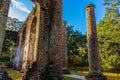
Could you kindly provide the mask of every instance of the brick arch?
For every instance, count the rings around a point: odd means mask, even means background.
[[[33,63],[35,59],[34,59],[36,54],[35,51],[36,47],[35,49],[36,36],[36,28],[37,18],[35,16],[32,21],[30,33],[29,45],[29,49],[28,54],[29,52],[28,57],[28,65],[32,65],[32,63]]]

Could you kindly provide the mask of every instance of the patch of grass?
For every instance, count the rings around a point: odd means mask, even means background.
[[[108,77],[107,76],[107,80],[120,80],[120,78]],[[64,77],[64,80],[80,80],[78,79],[68,77]]]
[[[120,80],[120,78],[108,77],[107,76],[107,80]]]
[[[105,72],[103,72],[103,75],[109,77],[113,77],[117,78],[119,76],[120,79],[120,72],[119,74],[115,73]],[[76,71],[71,71],[71,73],[82,75],[86,76],[87,74],[88,76],[88,71],[81,71],[83,72],[79,71],[75,72]]]
[[[85,75],[85,76],[88,75],[88,68],[87,67],[83,67],[82,69],[79,67],[77,67],[76,73],[73,67],[72,68],[68,68],[70,72],[75,73],[73,74]],[[120,79],[120,73],[118,74],[119,73],[107,72],[103,72],[103,75],[109,77],[113,77],[117,78],[119,76]]]
[[[107,72],[103,72],[103,75],[111,77],[118,77],[119,76],[120,78],[120,72],[119,74],[117,73],[113,73]]]
[[[79,80],[79,79],[67,77],[64,77],[64,80]]]
[[[7,72],[10,77],[14,80],[20,79],[21,75],[22,74],[18,71],[11,69],[6,69]]]

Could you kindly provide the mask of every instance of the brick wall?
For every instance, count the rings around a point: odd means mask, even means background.
[[[19,40],[17,46],[19,50],[20,48],[20,54],[18,57],[19,59],[18,66],[16,66],[21,68],[22,65],[23,72],[24,71],[22,80],[23,79],[31,80],[29,79],[38,80],[52,80],[56,78],[62,79],[62,71],[63,53],[66,52],[65,48],[63,52],[63,47],[67,45],[63,45],[63,41],[65,44],[65,39],[66,37],[63,38],[64,35],[65,37],[65,26],[62,25],[62,0],[44,0],[40,1],[36,0],[33,0],[36,6],[35,11],[32,11],[30,15],[28,17],[25,23],[19,32]]]
[[[15,55],[13,61],[13,62],[15,65],[15,66],[18,70],[22,70],[23,71],[30,67],[32,66],[30,65],[32,65],[35,60],[36,62],[36,53],[37,47],[38,37],[37,39],[38,33],[37,28],[38,28],[37,26],[39,22],[37,20],[37,15],[36,6],[32,11],[23,25],[20,29],[17,43],[15,47],[16,48],[18,49],[15,51]]]
[[[55,78],[62,78],[62,4],[61,0],[53,0],[47,1],[49,0],[39,1],[41,2],[34,0],[37,7],[38,7],[37,9],[41,8],[40,9],[40,17],[36,17],[39,18],[40,24],[39,22],[39,27],[38,32],[39,32],[38,36],[38,40],[37,57],[37,70],[36,72],[37,80],[47,80],[45,79],[53,80]]]

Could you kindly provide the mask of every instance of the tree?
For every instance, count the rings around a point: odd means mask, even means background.
[[[73,26],[67,26],[67,47],[68,51],[67,49],[68,59],[68,66],[72,66],[72,64],[75,68],[76,71],[76,67],[80,65],[82,63],[86,64],[87,62],[86,58],[87,59],[86,53],[87,55],[85,46],[86,44],[86,36],[82,34],[76,30],[77,31],[73,30]],[[83,61],[85,62],[82,62],[82,58],[84,58]]]
[[[120,18],[119,7],[118,9],[119,4],[118,3],[120,2],[119,0],[115,0],[113,3],[113,0],[104,0],[106,1],[105,3],[110,6],[106,8],[106,13],[104,18],[97,24],[98,39],[99,47],[99,51],[101,56],[101,60],[102,68],[105,70],[109,70],[117,68],[114,66],[119,65],[120,65],[120,56],[119,58],[120,54],[120,30],[119,32],[120,28]],[[115,62],[117,61],[118,63]]]
[[[109,6],[114,5],[118,5],[116,6],[120,5],[120,0],[104,0],[104,4],[107,5],[111,5]]]
[[[20,19],[8,17],[7,22],[7,24],[6,29],[9,30],[15,31],[19,31],[19,28],[22,26],[23,22],[21,21],[18,20]]]

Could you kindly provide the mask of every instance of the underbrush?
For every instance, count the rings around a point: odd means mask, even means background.
[[[6,69],[6,70],[8,74],[13,80],[17,80],[18,79],[19,80],[22,75],[21,75],[20,71],[18,71],[11,69]]]

